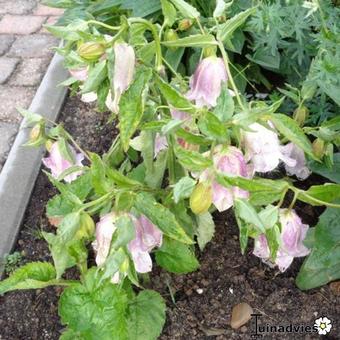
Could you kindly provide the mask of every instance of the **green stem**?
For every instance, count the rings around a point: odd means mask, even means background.
[[[89,160],[91,163],[91,160],[86,151],[82,149],[79,145],[69,133],[65,130],[64,131],[64,132],[66,136],[80,152],[84,154],[85,158]]]
[[[145,25],[151,32],[153,36],[156,46],[156,58],[155,62],[156,68],[158,72],[161,71],[162,67],[162,54],[160,38],[157,32],[155,25],[154,25],[150,22],[144,19],[140,18],[129,18],[128,21],[131,24],[136,23],[140,23]]]
[[[89,24],[93,24],[96,25],[101,26],[110,30],[117,31],[119,31],[121,28],[121,26],[113,26],[106,24],[105,23],[94,20],[90,20],[86,22]]]
[[[239,105],[245,112],[246,110],[246,109],[239,95],[239,92],[236,86],[231,73],[229,66],[229,60],[227,54],[221,41],[218,41],[218,45],[220,50],[225,64],[228,77],[233,90],[235,93],[236,98]]]
[[[278,204],[278,208],[279,208],[281,207],[283,203],[288,190],[288,188],[284,190],[281,196],[280,200]]]
[[[87,203],[82,206],[80,210],[82,210],[82,211],[94,206],[101,204],[107,200],[107,199],[111,199],[114,195],[115,194],[115,190],[114,190],[93,201]]]

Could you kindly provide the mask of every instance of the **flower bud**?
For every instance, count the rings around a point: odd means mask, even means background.
[[[300,106],[302,107],[298,107],[294,112],[293,117],[295,121],[300,125],[298,126],[303,126],[305,122],[308,118],[309,114],[309,110],[304,106]]]
[[[313,142],[312,146],[313,148],[313,152],[316,157],[320,159],[324,156],[326,149],[324,140],[318,138]]]
[[[165,32],[164,39],[165,41],[169,42],[178,40],[178,36],[175,30],[171,29],[169,29]],[[176,51],[177,47],[169,47],[169,49],[174,51],[175,49]]]
[[[45,147],[48,152],[50,152],[52,148],[53,144],[54,143],[50,140],[47,140],[45,144]]]
[[[83,213],[80,218],[80,225],[78,230],[75,236],[78,239],[87,239],[91,238],[93,234],[95,229],[95,224],[89,214]]]
[[[210,185],[207,185],[203,183],[199,183],[195,188],[192,193],[190,197],[190,207],[193,212],[198,215],[202,214],[207,212],[212,202],[212,189]]]
[[[191,19],[183,19],[179,22],[178,27],[178,29],[181,31],[185,31],[189,29],[192,26],[193,22]]]
[[[85,43],[84,43],[79,46],[77,51],[79,56],[87,60],[92,61],[99,59],[104,53],[105,51],[105,46],[102,44],[95,42],[87,42]]]
[[[30,145],[34,144],[38,144],[37,143],[41,145],[43,143],[40,143],[45,134],[44,124],[39,123],[35,125],[30,132],[30,137],[29,141]]]

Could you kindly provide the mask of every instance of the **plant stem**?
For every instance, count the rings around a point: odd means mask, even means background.
[[[64,129],[64,134],[65,132],[66,136],[80,152],[84,154],[85,158],[91,162],[91,160],[86,151],[82,149],[79,145],[69,133],[65,130]]]
[[[119,31],[121,28],[121,26],[113,26],[106,24],[105,23],[94,20],[90,20],[86,22],[89,24],[93,24],[96,25],[101,26],[110,30],[115,31]]]
[[[154,25],[150,22],[144,19],[140,18],[129,18],[128,21],[131,24],[136,23],[140,23],[145,25],[151,32],[153,36],[156,46],[156,58],[155,63],[157,71],[158,72],[162,70],[162,54],[160,38],[157,32],[155,25]]]
[[[242,110],[246,111],[246,109],[239,95],[239,92],[236,86],[231,73],[229,66],[229,60],[227,54],[221,41],[218,41],[218,45],[220,50],[225,64],[228,77],[233,90],[235,93],[236,98],[239,105],[242,109]]]

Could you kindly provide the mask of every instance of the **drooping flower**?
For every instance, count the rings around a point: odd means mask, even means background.
[[[118,113],[119,109],[119,103],[121,95],[123,94],[132,82],[134,74],[135,66],[135,53],[133,47],[125,43],[116,43],[114,46],[114,56],[115,54],[114,68],[113,83],[114,97],[111,104],[105,104],[109,107],[112,107],[114,113]]]
[[[85,82],[87,80],[88,76],[88,66],[74,69],[69,69],[69,71],[72,77],[79,81]]]
[[[76,153],[72,146],[68,145],[70,156],[74,161],[72,162],[69,160],[64,158],[60,150],[59,141],[52,143],[49,154],[49,157],[42,159],[43,164],[50,169],[53,177],[57,178],[66,170],[71,167],[76,165],[79,166],[83,166],[82,162],[84,159],[84,155],[81,153]],[[82,174],[82,171],[76,171],[64,177],[65,182],[71,182],[75,180],[79,176]]]
[[[128,248],[132,257],[135,267],[136,271],[140,273],[146,273],[152,271],[152,260],[149,253],[155,247],[160,247],[162,243],[162,233],[157,227],[153,225],[151,221],[142,214],[139,218],[133,217],[136,235],[134,239],[128,243]]]
[[[220,145],[215,148],[213,157],[214,169],[208,169],[201,173],[199,177],[200,182],[211,182],[212,188],[212,201],[216,208],[221,212],[226,210],[233,206],[234,198],[248,198],[250,193],[237,187],[233,187],[227,188],[219,184],[214,177],[214,172],[216,169],[219,173],[231,176],[239,176],[248,178],[252,176],[241,150],[233,146],[224,148]]]
[[[109,253],[112,239],[114,233],[117,229],[115,225],[116,217],[115,213],[111,212],[103,216],[100,220],[96,225],[96,240],[92,243],[93,247],[96,252],[96,262],[98,266],[101,266],[105,261]]]
[[[287,157],[294,159],[296,162],[295,166],[290,166],[287,164],[285,164],[285,169],[288,175],[295,175],[298,179],[303,180],[305,180],[311,173],[311,172],[306,165],[306,160],[305,155],[303,150],[293,143],[289,143],[283,147],[282,150],[283,154]]]
[[[281,160],[291,167],[295,167],[296,161],[284,154],[277,134],[271,130],[258,123],[254,123],[249,126],[250,131],[243,131],[243,142],[246,152],[246,160],[251,160],[254,166],[254,171],[261,172],[266,172],[274,170],[278,165]]]
[[[215,56],[209,56],[211,57],[204,58],[199,64],[194,74],[190,80],[190,90],[186,95],[189,100],[194,100],[196,105],[199,107],[207,106],[208,108],[213,107],[217,105],[217,100],[220,95],[222,87],[222,84],[226,82],[228,78],[226,68],[223,59]]]
[[[305,224],[303,224],[300,218],[294,210],[284,209],[280,209],[279,219],[281,226],[280,244],[274,264],[278,266],[280,271],[283,272],[290,266],[293,261],[294,257],[302,257],[308,255],[310,251],[307,247],[304,246],[303,242],[306,236],[309,226]],[[261,234],[258,238],[255,239],[253,255],[260,257],[266,264],[273,265],[270,258],[270,252],[267,240],[265,234]]]

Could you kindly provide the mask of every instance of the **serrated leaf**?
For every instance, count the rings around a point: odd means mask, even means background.
[[[307,191],[303,191],[299,192],[298,199],[302,201],[310,204],[316,206],[322,206],[326,203],[332,203],[335,201],[340,199],[340,184],[326,183],[327,184],[311,186]]]
[[[105,60],[98,62],[94,67],[90,69],[87,80],[85,82],[82,89],[82,93],[88,93],[94,91],[96,91],[105,79],[107,77],[107,73],[106,62]]]
[[[194,254],[192,250],[188,245],[184,244],[172,239],[164,238],[163,241],[162,247],[156,251],[156,261],[158,265],[170,272],[178,274],[183,274],[195,271],[199,268],[199,263]]]
[[[33,289],[44,288],[52,283],[48,283],[56,278],[56,272],[52,264],[45,262],[33,262],[25,265],[19,268],[12,273],[10,277],[0,282],[0,295],[13,290],[26,289]]]
[[[189,177],[182,177],[175,185],[173,191],[174,199],[175,203],[178,203],[181,199],[188,198],[189,198],[196,184],[196,181]]]
[[[168,41],[164,41],[163,40],[162,45],[169,47],[183,47],[202,48],[209,47],[218,45],[213,35],[207,34],[198,34],[196,35],[192,35],[182,38],[175,40]]]
[[[340,278],[340,231],[339,227],[340,213],[340,209],[331,208],[327,208],[325,212],[321,215],[317,226],[315,227],[313,247],[309,256],[305,260],[296,279],[296,284],[300,289],[305,290],[315,288],[328,283],[329,282]]]
[[[190,5],[190,4],[183,0],[171,0],[171,1],[176,7],[182,15],[186,18],[195,19],[200,17],[200,14],[198,10],[194,7]]]
[[[191,171],[200,171],[205,169],[210,166],[212,166],[212,162],[210,158],[206,157],[199,153],[194,151],[187,150],[179,146],[175,146],[174,151],[176,156],[183,167]]]
[[[210,213],[208,211],[207,213],[201,214],[196,216],[197,224],[197,240],[200,250],[203,251],[207,243],[211,241],[214,235],[215,229],[215,225],[212,217]]]
[[[239,13],[230,19],[225,23],[219,26],[217,35],[218,39],[219,40],[224,41],[232,36],[233,32],[240,26],[243,25],[247,18],[251,15],[255,13],[256,9],[255,6],[244,11]]]
[[[206,112],[203,117],[201,117],[198,123],[198,126],[201,132],[202,133],[207,136],[213,139],[217,139],[217,141],[224,142],[228,140],[228,136],[226,128],[215,114],[210,112]]]
[[[73,331],[78,333],[82,339],[109,339],[116,340],[127,339],[127,327],[126,314],[128,303],[126,293],[117,285],[112,284],[110,281],[104,281],[98,288],[91,290],[80,284],[69,287],[64,290],[59,301],[59,313],[62,323],[67,326]],[[96,271],[91,270],[91,273]]]
[[[160,335],[165,322],[165,314],[166,306],[164,301],[160,294],[155,291],[145,290],[140,292],[136,298],[130,302],[128,313],[129,313],[128,324],[128,340],[155,340]]]
[[[154,224],[166,235],[174,239],[187,244],[192,244],[193,242],[186,234],[183,228],[179,224],[174,215],[171,211],[156,201],[152,195],[148,193],[140,192],[142,193],[137,194],[136,200],[134,204],[136,209],[143,214]]]
[[[120,100],[119,107],[119,125],[121,142],[123,147],[124,151],[128,151],[130,139],[136,130],[140,122],[144,112],[144,97],[148,82],[149,82],[152,76],[152,69],[145,67],[140,67],[136,73],[134,82],[130,86],[127,90],[122,96]]]
[[[163,96],[164,96],[168,103],[170,105],[174,108],[181,109],[186,109],[186,111],[192,111],[196,110],[192,103],[181,94],[174,88],[167,83],[159,77],[157,77],[156,80],[157,81],[157,85]]]
[[[215,115],[221,122],[225,122],[231,119],[233,115],[235,107],[233,99],[230,94],[228,87],[224,85],[222,89],[221,93],[217,101],[217,104],[213,111]]]
[[[277,113],[275,114],[271,114],[270,119],[273,123],[278,131],[289,140],[298,146],[307,154],[312,158],[315,159],[313,152],[312,145],[311,143],[297,123],[296,121],[286,115]]]

